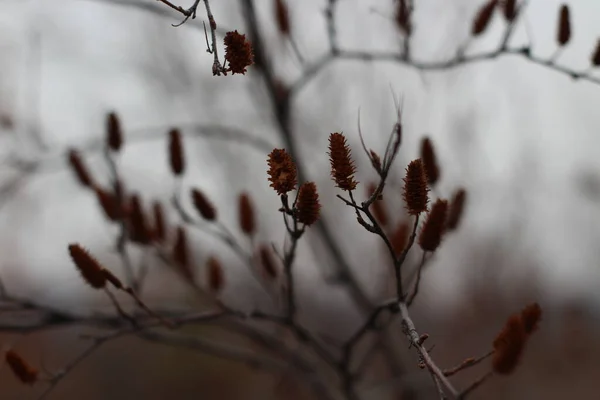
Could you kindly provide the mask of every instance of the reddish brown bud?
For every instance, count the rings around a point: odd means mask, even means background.
[[[390,238],[391,244],[395,254],[398,256],[404,251],[408,243],[411,226],[406,222],[400,221],[392,233]]]
[[[117,152],[121,149],[123,141],[123,135],[121,127],[120,121],[116,113],[112,112],[107,115],[106,122],[106,142],[108,147],[112,150]]]
[[[296,206],[298,222],[308,226],[312,225],[318,220],[320,212],[320,207],[319,198],[316,187],[315,182],[306,182],[299,188],[298,198]]]
[[[245,74],[247,67],[253,64],[253,52],[251,44],[246,39],[245,35],[240,34],[236,31],[231,32],[227,32],[224,39],[225,51],[225,59],[229,64],[229,70],[233,73]]]
[[[505,18],[508,22],[513,22],[515,18],[517,13],[516,4],[516,0],[502,0],[500,4],[501,7]]]
[[[262,267],[265,274],[269,279],[273,280],[277,278],[278,274],[278,269],[271,250],[268,246],[262,245],[259,249],[259,255]]]
[[[6,351],[5,358],[6,362],[12,371],[15,375],[22,383],[30,385],[34,384],[38,379],[38,370],[33,367],[24,360],[18,353],[13,350]]]
[[[165,218],[163,208],[161,203],[157,201],[153,202],[154,229],[155,237],[157,241],[162,242],[166,239],[167,231]]]
[[[426,174],[421,159],[416,159],[409,163],[404,180],[404,192],[403,196],[406,204],[407,209],[410,215],[416,215],[427,211],[428,197],[428,191]]]
[[[191,258],[188,245],[186,232],[183,227],[178,227],[176,234],[176,237],[172,252],[172,257],[177,266],[178,269],[185,279],[191,282],[195,281],[194,280],[194,273],[192,267]]]
[[[381,197],[373,202],[370,207],[370,211],[372,212],[375,219],[381,226],[385,227],[389,222],[389,218],[388,214],[386,210],[385,203]],[[378,185],[374,183],[369,183],[367,194],[369,198],[374,194],[377,189]]]
[[[86,187],[92,188],[94,184],[93,180],[78,151],[74,149],[70,149],[68,153],[69,164],[71,168],[80,184]]]
[[[407,3],[407,0],[399,0],[398,5],[396,11],[396,21],[397,25],[404,34],[408,36],[412,33],[412,26],[410,18],[411,16],[411,11]]]
[[[222,289],[225,283],[223,269],[221,264],[219,260],[214,257],[210,257],[207,262],[206,266],[207,270],[207,277],[208,285],[212,293],[219,293]]]
[[[350,191],[355,189],[358,182],[355,181],[354,176],[356,168],[352,159],[350,149],[343,134],[339,133],[331,133],[329,139],[329,153],[331,168],[331,175],[336,184],[340,189]]]
[[[433,186],[439,179],[440,174],[439,165],[438,167],[437,159],[432,142],[428,137],[427,137],[422,140],[421,145],[421,157],[429,185]]]
[[[204,219],[208,221],[212,221],[216,219],[217,215],[215,207],[201,190],[194,188],[191,192],[192,196],[192,200],[195,207],[198,212]]]
[[[382,171],[382,165],[380,156],[375,152],[372,150],[370,150],[370,159],[373,167],[379,175]]]
[[[130,212],[128,216],[130,224],[129,229],[130,239],[135,242],[145,245],[150,243],[152,240],[153,233],[145,215],[140,197],[136,194],[131,196],[130,203]]]
[[[542,313],[542,309],[538,303],[531,303],[524,308],[521,312],[521,317],[523,324],[525,332],[529,335],[537,330],[541,319]]]
[[[507,321],[503,329],[493,342],[494,353],[492,364],[495,373],[507,375],[514,371],[519,362],[527,340],[527,336],[521,318],[517,315],[512,315]]]
[[[246,234],[250,236],[254,234],[256,229],[255,214],[254,208],[251,200],[248,193],[245,192],[239,195],[238,202],[239,224],[242,231]]]
[[[598,67],[600,66],[600,38],[597,42],[596,47],[593,53],[591,58],[591,62],[593,66]]]
[[[571,37],[571,33],[570,14],[568,5],[563,4],[560,9],[559,14],[559,18],[557,32],[557,41],[559,46],[563,46],[567,44]]]
[[[466,198],[466,192],[464,188],[459,188],[455,193],[451,202],[449,212],[447,223],[447,230],[450,231],[457,229],[463,216]]]
[[[496,0],[490,0],[481,7],[478,12],[473,22],[471,33],[474,36],[478,36],[484,32],[488,27],[492,17],[495,8],[496,8],[498,1]]]
[[[100,263],[84,249],[79,244],[73,243],[68,247],[71,258],[77,268],[85,281],[92,287],[96,289],[103,289],[106,285],[106,274],[104,273],[104,269]]]
[[[296,166],[291,157],[285,149],[275,149],[268,155],[268,164],[269,168],[267,172],[269,177],[270,187],[274,188],[279,195],[283,195],[290,191],[295,189],[297,182],[297,173]]]
[[[289,14],[287,6],[285,3],[285,0],[274,0],[274,9],[277,23],[280,33],[284,35],[284,36],[288,36],[290,32],[290,25]]]
[[[171,169],[174,174],[178,176],[182,175],[185,169],[185,162],[183,146],[180,129],[174,128],[169,131],[169,147],[170,163]]]
[[[439,247],[445,228],[448,206],[448,202],[445,200],[438,199],[434,204],[424,224],[419,236],[419,246],[425,251],[433,252]]]
[[[119,206],[117,198],[114,194],[97,186],[94,187],[97,200],[103,211],[106,218],[112,221],[119,221],[122,216],[122,211]]]

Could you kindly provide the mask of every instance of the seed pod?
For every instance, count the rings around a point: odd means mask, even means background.
[[[147,245],[153,240],[153,233],[145,214],[140,196],[137,194],[131,195],[130,204],[131,209],[128,216],[130,224],[129,231],[131,240],[142,245]]]
[[[271,250],[268,246],[262,245],[259,249],[259,255],[262,267],[265,274],[269,279],[274,280],[278,277],[278,269]]]
[[[448,216],[447,225],[447,230],[449,231],[456,230],[460,223],[463,217],[464,210],[466,199],[466,192],[464,188],[459,188],[455,193],[451,202]]]
[[[283,195],[292,190],[294,190],[297,184],[297,171],[296,166],[288,152],[284,149],[275,149],[269,154],[267,162],[269,167],[267,172],[269,179],[270,185],[279,195]]]
[[[337,186],[338,187],[343,190],[350,191],[355,189],[358,183],[354,178],[356,168],[351,156],[351,152],[349,147],[347,144],[346,139],[342,133],[331,133],[329,137],[329,153],[331,169],[331,175]]]

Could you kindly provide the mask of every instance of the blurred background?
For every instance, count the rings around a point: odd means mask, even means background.
[[[368,147],[382,154],[402,104],[403,143],[386,191],[385,204],[394,222],[405,218],[401,197],[404,168],[418,153],[424,136],[433,139],[442,174],[433,194],[449,199],[459,186],[468,192],[467,211],[458,231],[449,235],[429,263],[413,314],[417,328],[429,334],[437,362],[449,367],[470,356],[485,354],[508,315],[534,300],[541,304],[545,316],[516,373],[508,378],[492,378],[472,398],[521,399],[595,398],[599,389],[600,349],[598,342],[600,261],[600,85],[533,63],[515,54],[440,70],[426,71],[395,61],[336,60],[321,69],[295,91],[289,105],[289,131],[309,179],[317,183],[327,224],[371,302],[378,304],[390,297],[388,256],[376,237],[357,224],[353,212],[334,196],[339,193],[329,177],[328,134],[343,131],[352,147],[362,192],[377,178],[359,144],[358,123]],[[188,190],[198,186],[215,202],[221,220],[248,250],[257,242],[284,246],[285,228],[280,218],[278,196],[268,187],[266,157],[273,147],[285,147],[277,112],[278,106],[257,66],[244,75],[214,77],[202,23],[207,19],[202,3],[196,18],[175,29],[182,16],[156,0],[1,0],[0,5],[0,160],[0,279],[10,295],[65,314],[84,318],[114,313],[110,300],[83,284],[68,255],[67,244],[77,241],[86,247],[119,277],[124,273],[114,245],[119,229],[105,220],[93,192],[80,187],[66,161],[67,149],[78,148],[96,179],[108,186],[110,177],[102,150],[107,112],[119,113],[126,142],[116,161],[127,191],[139,193],[148,206],[155,199],[168,206],[171,225],[182,223],[169,201],[178,184],[168,167],[167,130],[178,126],[184,135],[187,168],[182,184],[184,206],[191,207]],[[60,382],[48,398],[244,399],[311,398],[306,387],[286,374],[284,378],[197,352],[129,337],[107,343]],[[533,55],[575,72],[588,71],[598,81],[600,68],[590,69],[590,57],[600,37],[600,2],[593,0],[531,0],[508,45],[513,49],[530,43]],[[272,0],[257,0],[254,5],[268,63],[279,87],[289,88],[329,50],[325,0],[288,1],[291,40],[278,31]],[[296,264],[299,305],[304,324],[337,342],[348,337],[365,318],[341,284],[331,284],[336,262],[315,230],[310,230],[300,246]],[[483,2],[479,0],[415,0],[411,54],[416,62],[431,63],[450,59],[467,43],[466,56],[497,50],[507,24],[498,12],[484,35],[470,40],[472,19]],[[39,315],[16,315],[0,310],[0,346],[16,349],[33,364],[57,372],[88,346],[81,335],[97,328],[74,323],[38,330],[2,329],[7,326],[34,324]],[[395,0],[339,0],[333,10],[339,48],[370,52],[400,52],[404,41],[394,19]],[[221,299],[231,307],[246,311],[274,307],[238,257],[211,235],[188,229],[200,285],[205,285],[204,261],[217,255],[224,265],[225,284]],[[147,248],[128,244],[136,268],[148,269],[142,297],[152,307],[174,313],[204,308],[175,273]],[[403,384],[421,388],[410,398],[434,398],[429,375],[417,368],[415,356],[399,333],[395,348],[408,373],[393,380],[381,365],[374,365],[359,393],[366,399],[391,398]],[[243,0],[211,1],[220,44],[226,31],[249,32]],[[237,196],[249,192],[257,209],[258,232],[251,242],[238,229]],[[31,388],[20,384],[4,364],[0,369],[0,398],[36,399],[45,384]],[[561,4],[571,7],[571,42],[556,54],[556,24]],[[186,327],[187,333],[253,348],[237,336],[227,337],[217,326]],[[490,368],[486,362],[454,379],[461,388]]]

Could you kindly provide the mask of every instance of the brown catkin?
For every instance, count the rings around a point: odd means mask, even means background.
[[[405,35],[409,36],[412,32],[412,27],[410,18],[411,16],[411,11],[407,3],[407,0],[399,0],[398,5],[396,9],[396,14],[395,19],[398,27]]]
[[[130,225],[129,230],[131,240],[140,244],[149,244],[152,240],[153,233],[145,214],[140,196],[137,194],[133,194],[130,199],[130,212],[128,216]]]
[[[274,10],[278,28],[281,34],[285,36],[289,36],[290,32],[290,25],[289,12],[285,0],[274,0]]]
[[[182,226],[177,228],[175,241],[172,252],[172,257],[179,271],[186,280],[192,282],[194,281],[194,273],[192,267],[191,258],[188,244],[186,231]]]
[[[499,374],[507,375],[513,372],[519,362],[527,340],[527,336],[521,319],[518,314],[510,316],[502,330],[493,342],[494,354],[492,361],[493,371]]]
[[[429,137],[425,137],[421,143],[421,157],[429,185],[433,186],[439,179],[440,175],[440,170],[437,161],[437,159],[433,145]]]
[[[405,221],[400,221],[392,233],[390,239],[391,244],[395,254],[398,256],[404,251],[408,243],[411,228],[409,224]]]
[[[485,32],[492,18],[493,14],[498,2],[497,0],[490,0],[481,7],[473,21],[471,33],[474,36],[478,36]]]
[[[278,269],[271,250],[267,245],[262,245],[259,249],[259,255],[262,268],[267,278],[273,280],[277,278],[278,274]]]
[[[77,150],[73,149],[68,150],[68,158],[69,164],[76,177],[80,184],[91,189],[95,185],[92,178],[87,167],[86,167],[80,154]]]
[[[208,286],[211,292],[215,294],[221,292],[224,286],[225,282],[223,269],[221,264],[219,260],[215,257],[210,257],[207,262],[206,266],[207,270],[207,278]]]
[[[516,0],[502,0],[501,3],[502,9],[505,19],[509,22],[513,22],[516,17],[517,11],[516,4]]]
[[[417,159],[410,162],[406,170],[406,175],[404,179],[404,191],[403,195],[409,215],[416,215],[427,211],[428,197],[427,177],[421,159]]]
[[[115,112],[110,112],[106,118],[106,143],[108,147],[112,150],[117,152],[121,149],[123,142],[123,135],[120,120]]]
[[[381,197],[376,199],[371,205],[370,209],[376,221],[383,227],[387,226],[389,222],[389,216],[385,207],[385,203]],[[367,195],[370,199],[373,195],[377,189],[378,185],[374,183],[370,183],[368,186]]]
[[[284,149],[275,149],[269,154],[267,162],[269,167],[267,172],[270,185],[279,195],[283,195],[292,190],[294,190],[297,184],[297,171],[296,166],[288,152]]]
[[[101,289],[105,287],[107,279],[102,266],[91,254],[77,243],[71,243],[68,247],[71,258],[84,280],[92,287],[96,289]]]
[[[171,170],[173,174],[179,176],[183,174],[185,169],[185,162],[183,146],[180,129],[174,128],[169,131],[169,153]]]
[[[351,150],[347,144],[345,136],[341,133],[331,133],[329,137],[329,153],[331,169],[331,175],[336,184],[340,189],[350,191],[355,189],[358,183],[354,178],[356,168],[351,156]]]
[[[431,209],[420,233],[418,241],[421,248],[425,251],[433,252],[438,248],[441,243],[442,237],[444,233],[448,207],[448,202],[445,200],[438,199],[434,204]]]
[[[466,199],[466,190],[463,188],[459,188],[455,193],[450,204],[447,223],[446,226],[448,231],[452,231],[457,229],[459,225],[463,218],[464,211]]]
[[[591,57],[591,64],[596,67],[599,67],[600,65],[600,39],[598,39],[595,49]]]
[[[198,212],[205,220],[209,221],[213,221],[217,218],[217,213],[215,208],[213,204],[201,190],[194,187],[191,192],[192,200],[194,206]]]
[[[316,185],[314,182],[306,182],[300,186],[296,206],[298,222],[308,226],[313,224],[319,219],[321,204],[320,206]]]
[[[119,221],[122,216],[122,210],[120,210],[117,198],[114,194],[98,186],[95,186],[94,189],[98,202],[103,211],[106,218],[111,221]]]
[[[26,384],[31,385],[37,381],[39,372],[33,367],[24,360],[22,356],[13,350],[6,351],[5,358],[6,362],[12,371],[15,375],[22,383]]]
[[[166,225],[166,221],[162,205],[159,201],[155,201],[153,204],[154,229],[155,239],[160,242],[165,242],[167,233]]]
[[[246,39],[245,35],[239,33],[237,31],[227,32],[224,39],[225,53],[224,59],[229,63],[229,70],[234,74],[238,73],[241,74],[245,74],[247,67],[253,64],[254,58],[252,46]]]
[[[542,314],[542,310],[539,304],[537,302],[527,305],[521,312],[521,318],[525,332],[529,335],[537,330],[541,319]]]
[[[559,18],[557,32],[557,41],[559,46],[563,46],[567,44],[571,37],[570,11],[568,5],[563,4],[560,9],[559,14]]]
[[[250,236],[254,234],[256,230],[255,211],[250,197],[248,193],[244,192],[239,195],[238,200],[238,204],[239,226],[243,233]]]

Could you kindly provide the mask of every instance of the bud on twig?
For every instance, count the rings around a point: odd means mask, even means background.
[[[224,275],[222,266],[219,260],[214,257],[210,257],[207,262],[206,266],[207,270],[207,275],[208,285],[211,292],[216,294],[220,292],[223,288],[225,282],[224,279]]]
[[[480,8],[473,22],[471,33],[474,36],[478,36],[482,34],[488,27],[498,2],[497,0],[490,0]]]
[[[321,206],[319,202],[319,198],[316,187],[315,182],[306,182],[300,186],[297,203],[296,205],[298,222],[308,226],[312,225],[318,220]]]
[[[439,180],[440,172],[436,156],[433,145],[430,139],[427,137],[422,140],[421,145],[421,157],[429,185],[432,186]]]
[[[447,214],[448,204],[446,200],[438,199],[434,204],[424,224],[419,236],[419,246],[425,251],[433,252],[439,247],[445,228]]]
[[[254,207],[253,206],[249,194],[245,192],[239,195],[238,202],[239,222],[240,228],[244,234],[251,236],[255,233],[256,227]]]
[[[80,184],[85,187],[92,188],[94,184],[93,180],[78,151],[74,149],[69,149],[68,156],[69,164],[75,175]]]
[[[560,7],[559,15],[559,19],[557,33],[557,39],[558,45],[562,47],[568,43],[571,37],[570,11],[568,5],[564,4]]]
[[[290,25],[289,14],[287,6],[285,3],[285,0],[274,0],[275,14],[278,28],[281,34],[285,36],[289,36],[290,32]]]
[[[421,159],[416,159],[409,163],[404,180],[404,198],[409,215],[416,215],[427,211],[428,197],[428,193],[427,180],[423,164]]]
[[[288,152],[284,149],[274,149],[269,155],[267,160],[269,168],[267,172],[269,177],[270,186],[280,195],[284,195],[290,191],[295,189],[297,182],[297,171],[296,166]]]
[[[6,362],[12,371],[15,375],[22,383],[26,384],[31,385],[37,381],[39,372],[33,367],[26,362],[18,353],[13,350],[6,351],[5,358]]]
[[[342,133],[331,133],[329,139],[329,153],[331,169],[331,175],[336,184],[340,189],[350,191],[355,189],[358,183],[355,181],[354,176],[356,169],[354,162],[351,157],[351,152],[349,147],[347,144],[346,139]]]
[[[205,220],[210,221],[214,221],[217,215],[216,210],[214,206],[201,190],[193,188],[191,192],[192,196],[192,200],[195,207],[198,212]]]
[[[107,278],[102,265],[83,248],[78,243],[71,243],[68,248],[71,258],[75,265],[86,282],[92,287],[96,289],[101,289],[105,287]]]
[[[225,53],[225,59],[229,64],[229,70],[233,73],[245,74],[247,67],[253,64],[253,52],[251,44],[246,39],[245,35],[240,34],[236,31],[231,32],[227,32],[224,39]]]
[[[106,138],[107,146],[112,150],[117,152],[121,149],[123,141],[123,136],[120,121],[116,113],[112,112],[107,115],[106,126]]]
[[[183,174],[185,167],[185,162],[183,146],[182,141],[180,129],[174,128],[169,131],[169,146],[170,164],[173,174],[179,176]]]

